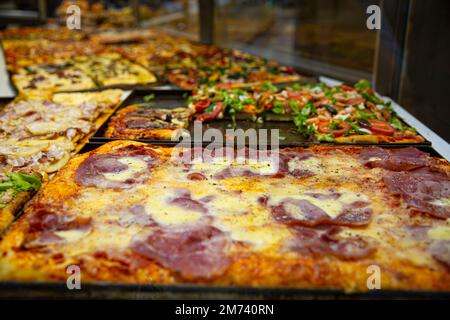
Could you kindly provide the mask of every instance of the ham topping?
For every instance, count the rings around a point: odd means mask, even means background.
[[[53,244],[65,243],[66,239],[61,235],[66,231],[78,231],[78,235],[81,236],[89,233],[91,229],[91,218],[77,217],[61,213],[55,213],[40,206],[37,206],[35,211],[28,215],[28,219],[29,227],[26,239],[24,240],[23,247],[28,248],[42,246]]]
[[[393,193],[401,196],[407,203],[411,207],[418,211],[427,213],[435,217],[445,219],[450,217],[450,205],[448,200],[450,196],[450,180],[448,175],[443,172],[433,170],[429,168],[423,168],[407,172],[397,172],[384,176],[383,180],[388,189]]]
[[[428,250],[432,257],[449,268],[450,268],[450,240],[440,240],[442,241],[437,241],[435,242],[430,246]]]
[[[153,158],[148,155],[135,155],[131,156],[112,154],[98,154],[88,158],[80,165],[75,174],[75,181],[84,186],[91,186],[99,188],[130,188],[137,184],[145,183],[150,173],[150,169],[153,163]]]
[[[345,205],[341,213],[335,217],[330,216],[323,210],[309,201],[304,199],[298,199],[286,198],[277,205],[272,207],[272,215],[276,221],[292,225],[314,226],[321,225],[361,226],[368,225],[371,219],[372,211],[368,202],[360,201],[356,201],[349,204]]]
[[[343,260],[352,260],[364,258],[371,255],[376,249],[373,245],[361,237],[355,237],[343,238],[339,237],[340,227],[333,227],[323,230],[319,230],[301,226],[293,226],[292,230],[294,234],[294,239],[290,244],[290,249],[295,251],[304,252],[321,255],[331,254]]]
[[[228,239],[224,233],[218,229],[211,226],[201,226],[191,229],[171,229],[157,228],[149,235],[142,239],[140,238],[134,240],[132,244],[132,250],[145,257],[156,260],[160,264],[177,272],[183,277],[188,278],[210,278],[222,274],[230,264],[230,260],[224,251],[228,243]]]
[[[365,165],[372,168],[378,167],[393,171],[407,171],[426,166],[428,161],[428,156],[427,154],[412,147],[388,150],[377,147],[373,147],[369,148],[362,148],[359,154],[360,161]]]

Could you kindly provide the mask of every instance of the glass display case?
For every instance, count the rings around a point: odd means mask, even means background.
[[[125,299],[280,298],[333,299],[450,297],[450,114],[446,95],[449,90],[450,10],[449,1],[389,0],[53,0],[0,2],[0,298],[88,298]],[[254,312],[275,312],[269,306]]]

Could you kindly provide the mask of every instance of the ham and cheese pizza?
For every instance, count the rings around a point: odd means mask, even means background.
[[[163,140],[170,140],[178,129],[182,129],[187,127],[192,113],[190,109],[184,108],[178,108],[168,109],[145,107],[137,105],[131,105],[119,110],[111,119],[108,123],[105,133],[105,137],[112,138],[142,139]]]
[[[7,232],[0,244],[0,279],[6,281],[65,281],[67,265],[79,265],[84,282],[147,284],[200,284],[234,286],[311,288],[337,288],[350,292],[367,290],[368,268],[375,265],[381,269],[381,289],[450,291],[450,224],[450,164],[413,148],[395,149],[344,147],[319,147],[286,149],[260,156],[261,151],[244,150],[244,162],[235,149],[219,149],[215,150],[159,147],[132,141],[114,141],[88,153],[76,156],[41,190],[20,218]]]

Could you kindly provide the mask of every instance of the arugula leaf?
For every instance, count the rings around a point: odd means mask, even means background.
[[[364,79],[360,80],[353,86],[358,90],[361,91],[363,91],[367,89],[371,88],[371,85],[369,81]]]
[[[236,123],[236,110],[232,108],[228,110],[228,112],[231,117],[232,122],[232,126],[230,127],[235,128],[237,124]]]
[[[278,91],[278,88],[270,82],[269,81],[265,81],[261,86],[262,89],[267,91],[276,92]]]
[[[5,191],[14,187],[13,183],[11,182],[13,181],[8,180],[6,181],[5,181],[1,183],[0,184],[0,192],[3,191]]]
[[[369,101],[375,104],[383,104],[383,102],[379,99],[376,97],[369,94],[365,92],[362,92],[361,94],[363,97],[364,98]]]
[[[213,111],[214,111],[215,105],[216,104],[211,104],[202,112],[205,113],[209,113]]]
[[[274,101],[274,105],[271,111],[276,114],[284,114],[285,110],[284,109],[284,103],[280,101]]]
[[[272,67],[268,67],[268,72],[272,74],[279,74],[280,72],[279,68],[274,66],[270,66]]]
[[[333,134],[325,134],[317,133],[316,136],[317,140],[322,141],[328,142],[332,142],[334,141],[334,137]]]
[[[155,99],[155,94],[152,93],[152,94],[147,95],[143,97],[143,101],[148,102],[149,102]]]
[[[27,191],[33,189],[31,190],[37,191],[39,190],[41,186],[41,182],[38,176],[36,175],[28,175],[20,173],[16,172],[18,173],[12,173],[7,176],[11,179],[15,189],[22,191]]]
[[[376,117],[376,115],[375,114],[367,113],[363,111],[359,110],[356,110],[356,114],[358,118],[367,119],[375,119]]]
[[[329,126],[331,130],[334,130],[339,129],[340,126],[338,122],[334,121],[332,121]]]
[[[298,102],[296,101],[289,101],[288,103],[289,107],[295,115],[296,114],[300,112],[300,110],[298,104]]]
[[[308,102],[302,109],[300,113],[304,116],[309,116],[311,114],[316,112],[316,110],[312,102]]]
[[[16,172],[17,173],[12,173],[8,174],[8,180],[4,181],[5,182],[0,183],[0,191],[5,191],[9,189],[13,189],[17,191],[27,191],[31,190],[38,191],[41,186],[41,182],[38,176],[34,175],[28,175]]]
[[[306,137],[310,137],[312,135],[316,132],[316,128],[312,125],[311,124],[307,124],[306,121],[308,118],[308,116],[301,113],[298,113],[293,119],[299,133]]]
[[[293,84],[290,86],[293,90],[297,91],[301,89],[303,87],[298,83],[294,83],[296,84]]]
[[[405,129],[403,125],[399,119],[395,117],[394,117],[392,118],[391,118],[389,122],[392,126],[393,127],[398,130],[403,131],[401,132],[405,131]]]

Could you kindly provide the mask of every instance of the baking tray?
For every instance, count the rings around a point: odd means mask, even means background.
[[[144,84],[136,84],[122,85],[120,84],[108,86],[100,86],[96,83],[97,87],[83,90],[57,90],[52,92],[57,93],[62,93],[83,92],[98,91],[110,89],[135,90],[134,89],[142,90],[153,89],[162,89],[160,90],[166,89],[175,90],[182,89],[175,85],[161,80],[157,78],[156,82]],[[13,72],[7,69],[7,64],[6,66],[6,71],[8,75],[8,79],[11,85],[14,90],[16,95],[17,95],[19,91],[15,84],[13,80]],[[4,51],[2,47],[2,53],[4,56]],[[5,62],[6,65],[6,59]]]
[[[341,289],[329,288],[294,288],[272,287],[224,286],[199,285],[191,284],[167,285],[111,283],[109,282],[81,283],[81,290],[68,290],[65,282],[28,282],[0,281],[0,298],[33,299],[149,299],[234,299],[242,300],[249,299],[329,299],[338,300],[363,299],[450,299],[450,292],[445,291],[403,290],[371,290],[363,292],[348,293]],[[107,142],[88,142],[79,153],[91,151]],[[420,146],[419,150],[426,152],[433,156],[441,157],[431,146]],[[403,146],[388,146],[392,148],[400,148]]]
[[[68,290],[65,283],[57,282],[43,282],[37,283],[23,282],[0,282],[0,298],[33,299],[137,299],[146,299],[150,300],[163,299],[177,300],[200,299],[217,300],[234,299],[239,300],[260,299],[290,299],[316,300],[331,299],[336,300],[367,299],[450,299],[450,292],[412,291],[390,290],[375,290],[359,293],[346,293],[342,290],[336,289],[304,289],[296,288],[248,287],[240,287],[192,285],[137,285],[110,283],[81,283],[81,290]]]
[[[307,146],[317,144],[309,141],[297,133],[295,126],[292,121],[265,121],[262,123],[258,123],[249,119],[241,119],[238,113],[236,121],[236,129],[240,128],[244,130],[251,129],[279,129],[279,134],[280,138],[279,143],[279,147],[290,147]],[[167,109],[186,106],[187,96],[192,92],[188,90],[155,90],[150,89],[148,90],[134,90],[116,111],[124,107],[134,104],[144,102],[143,98],[148,95],[152,94],[156,97],[152,100],[154,107]],[[360,146],[371,145],[384,146],[388,147],[393,146],[430,146],[432,142],[426,141],[419,143],[386,143],[376,144],[364,143],[356,144],[331,142],[333,143],[319,143],[322,145],[355,145]],[[231,129],[231,119],[225,118],[206,123],[202,123],[202,132],[210,128],[218,129],[225,136],[225,129]],[[117,138],[106,138],[104,135],[110,119],[115,113],[110,116],[92,137],[91,141],[105,141],[122,140]],[[178,144],[178,141],[167,141],[148,139],[125,139],[151,143],[164,144],[171,146]],[[196,139],[194,135],[194,125],[192,121],[187,128],[193,138]],[[204,145],[208,145],[211,141],[204,140],[200,142]],[[407,124],[403,119],[399,118],[403,123]]]

